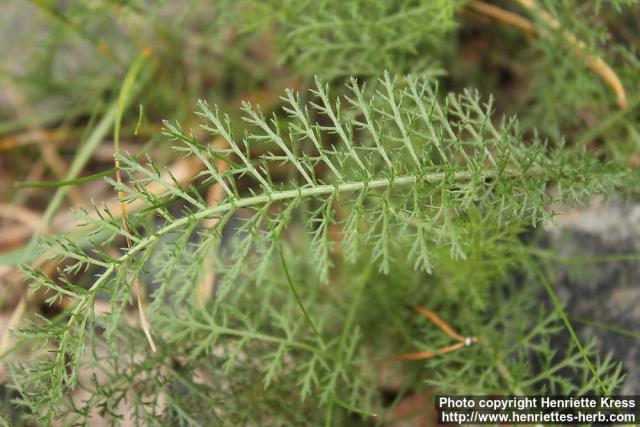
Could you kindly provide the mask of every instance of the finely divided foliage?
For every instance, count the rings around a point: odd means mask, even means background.
[[[439,52],[446,50],[447,43],[443,42],[455,26],[454,13],[458,1],[442,0],[351,1],[329,0],[321,2],[306,0],[266,0],[234,1],[234,5],[243,5],[250,26],[271,27],[276,23],[280,29],[275,35],[282,57],[292,61],[295,67],[307,75],[322,69],[325,76],[378,75],[385,68],[401,69],[405,71],[430,69],[440,62]]]
[[[577,201],[596,191],[605,191],[616,182],[615,175],[577,149],[551,150],[547,143],[521,135],[515,119],[492,120],[492,102],[471,91],[441,96],[432,82],[420,77],[393,78],[388,74],[378,81],[365,86],[352,78],[341,95],[334,98],[326,85],[316,78],[315,88],[303,95],[287,90],[278,113],[266,118],[259,108],[246,103],[241,107],[247,131],[238,135],[230,118],[202,100],[197,107],[206,133],[223,138],[229,145],[223,149],[173,123],[166,122],[164,131],[177,145],[175,149],[200,159],[205,168],[186,189],[148,160],[147,165],[128,155],[119,159],[130,180],[128,184],[111,183],[126,195],[127,201],[144,200],[150,207],[128,218],[132,226],[129,233],[104,210],[99,221],[83,216],[109,234],[108,243],[119,237],[129,238],[133,245],[120,256],[106,251],[98,241],[88,253],[69,241],[57,241],[58,254],[69,260],[61,273],[65,286],[31,270],[35,286],[49,288],[54,296],[70,296],[73,306],[62,323],[42,319],[43,325],[23,332],[58,346],[55,354],[41,358],[17,384],[22,403],[51,421],[72,404],[62,405],[65,392],[76,387],[83,348],[98,326],[110,337],[127,326],[123,315],[136,277],[150,284],[152,329],[168,348],[190,342],[189,357],[195,360],[213,351],[217,343],[234,337],[228,369],[252,343],[277,347],[267,358],[263,381],[268,385],[284,364],[287,351],[303,351],[312,354],[298,369],[303,400],[322,384],[322,405],[355,405],[354,401],[343,402],[334,392],[353,362],[359,338],[356,326],[334,343],[308,333],[308,327],[291,321],[298,306],[286,302],[281,312],[265,303],[260,316],[271,318],[268,332],[259,330],[260,323],[233,308],[243,283],[273,283],[276,254],[283,252],[280,236],[301,223],[306,232],[319,283],[327,282],[338,250],[347,261],[363,263],[384,275],[390,271],[396,255],[406,252],[414,269],[431,272],[437,255],[433,248],[447,247],[451,258],[467,257],[466,223],[468,211],[490,212],[500,226],[523,223],[536,224],[549,216],[555,203]],[[167,300],[173,307],[190,306],[194,288],[203,275],[204,260],[214,255],[217,278],[214,308],[194,308],[167,314]],[[196,187],[215,184],[223,188],[225,201],[216,206],[208,206]],[[73,278],[84,271],[97,277],[88,290],[71,284]],[[111,303],[111,312],[97,320],[93,304],[107,295]],[[145,189],[152,182],[166,187],[166,197],[157,197]],[[223,174],[215,167],[218,158],[231,165]],[[333,346],[340,346],[339,354],[326,358],[323,353]],[[283,165],[288,166],[289,180],[276,177]],[[201,227],[204,219],[219,218],[211,228]],[[329,233],[335,224],[342,225],[338,239]],[[353,397],[361,385],[351,376]],[[227,239],[226,230],[235,227],[234,237]],[[83,416],[83,409],[75,408],[70,411]],[[184,206],[179,215],[171,206]],[[320,377],[318,371],[331,373]]]

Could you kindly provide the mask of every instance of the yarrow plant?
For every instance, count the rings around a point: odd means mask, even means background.
[[[544,116],[545,94],[528,93],[526,102],[535,102],[523,125],[493,97],[474,89],[448,90],[443,68],[451,58],[454,43],[442,43],[456,32],[459,10],[514,21],[483,3],[450,1],[342,2],[324,0],[316,7],[310,2],[220,2],[220,10],[247,12],[242,43],[254,43],[256,28],[275,37],[282,61],[302,77],[265,105],[243,100],[235,110],[202,100],[196,102],[195,120],[163,121],[159,146],[197,171],[185,179],[148,153],[119,150],[121,127],[129,103],[154,67],[161,68],[162,45],[143,51],[129,68],[110,116],[115,138],[115,167],[84,180],[103,178],[122,202],[118,213],[105,202],[75,210],[83,240],[57,233],[41,240],[42,253],[55,261],[57,274],[26,263],[22,270],[27,284],[61,312],[15,329],[16,340],[31,347],[32,358],[7,362],[15,420],[44,425],[88,425],[100,418],[111,424],[170,425],[388,425],[397,417],[396,408],[407,396],[438,393],[611,395],[623,381],[622,366],[576,335],[549,278],[549,255],[526,238],[565,208],[587,202],[595,196],[632,188],[638,176],[618,155],[571,142],[554,123],[529,124]],[[595,79],[600,100],[615,79],[598,77],[592,43],[585,44],[577,29],[554,35],[565,15],[552,8],[521,0],[537,29],[544,63],[553,43],[573,52],[566,67]],[[558,353],[553,339],[568,334],[567,347]],[[145,8],[131,5],[126,12],[139,17]],[[134,134],[143,124],[145,111],[140,107]],[[597,130],[619,136],[625,127]],[[241,44],[242,54],[250,58],[257,53]],[[178,36],[169,27],[166,39]]]

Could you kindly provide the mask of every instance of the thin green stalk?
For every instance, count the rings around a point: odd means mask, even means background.
[[[602,322],[595,321],[578,317],[569,317],[572,321],[603,330],[638,340],[640,340],[640,333],[634,332],[629,330],[625,328],[614,325],[609,325]]]
[[[201,324],[203,328],[209,329],[216,333],[216,334],[232,336],[240,338],[247,338],[261,341],[281,344],[289,347],[296,348],[319,354],[323,354],[322,350],[301,342],[268,335],[223,327],[215,325],[211,325]]]
[[[612,262],[631,261],[636,261],[640,260],[640,253],[630,253],[605,255],[587,256],[561,256],[556,251],[541,249],[543,248],[530,248],[529,251],[533,254],[539,257],[552,260],[567,265],[580,265],[584,264]]]
[[[78,175],[82,170],[95,150],[99,145],[112,127],[115,120],[118,109],[117,102],[113,102],[86,140],[80,147],[69,168],[66,180],[71,180],[76,179]],[[29,243],[22,254],[21,262],[28,262],[36,252],[36,242],[44,230],[46,230],[53,217],[60,207],[69,188],[68,185],[57,189],[51,201],[49,202],[38,227],[34,232]],[[133,92],[137,93],[142,87],[144,83],[136,84]]]
[[[570,321],[568,316],[554,290],[550,283],[534,261],[530,263],[531,268],[535,273],[543,284],[557,311],[561,317],[571,337],[582,356],[586,364],[594,376],[599,385],[606,396],[610,396],[610,392],[600,377],[588,356],[575,331]]]
[[[116,106],[114,102],[113,104],[106,112],[87,139],[80,147],[70,166],[66,179],[69,180],[75,179],[88,161],[91,155],[102,141],[111,127],[115,119],[116,111]],[[26,263],[37,253],[36,242],[39,237],[48,227],[51,220],[62,204],[68,190],[69,186],[64,186],[58,188],[48,205],[37,228],[35,229],[30,241],[22,253],[20,263]]]
[[[379,416],[375,413],[366,411],[359,408],[355,407],[344,401],[336,397],[333,398],[334,402],[345,409],[350,412],[356,413],[367,417],[377,417]]]
[[[343,330],[340,339],[338,349],[341,350],[346,348],[346,340],[350,332],[357,310],[359,307],[362,300],[362,295],[371,273],[374,264],[368,264],[362,278],[360,279],[347,314],[344,324]],[[343,401],[333,393],[331,400],[349,411],[364,415],[377,417],[377,415],[373,413],[357,408]],[[341,370],[345,355],[341,354],[337,361],[336,372]],[[327,422],[331,422],[333,406],[330,401],[327,410]]]
[[[134,89],[137,80],[151,54],[151,50],[144,50],[132,64],[127,73],[122,84],[117,101],[117,115],[114,124],[114,149],[115,155],[119,155],[120,151],[120,139],[121,121],[125,111],[136,94]],[[136,125],[137,130],[138,125]]]
[[[325,414],[325,425],[326,427],[330,427],[332,425],[333,413],[333,405],[335,401],[335,396],[333,396],[333,398],[329,400]]]
[[[114,167],[99,173],[79,178],[69,180],[57,181],[19,181],[14,184],[14,188],[53,188],[77,185],[93,181],[100,178],[113,174],[118,169]]]
[[[306,344],[295,341],[285,339],[257,333],[253,333],[225,328],[217,328],[219,334],[240,337],[244,337],[260,341],[276,343],[282,344],[286,346],[300,349],[315,353],[322,354],[322,350],[316,348]]]
[[[66,179],[67,180],[75,179],[89,160],[92,154],[107,134],[112,125],[116,115],[116,106],[114,102],[96,126],[85,142],[80,147],[70,166]],[[40,229],[37,231],[41,232],[43,228],[47,227],[50,221],[59,208],[68,190],[68,187],[60,187],[57,191],[47,207],[43,216]],[[35,235],[40,234],[36,231]]]
[[[116,119],[114,123],[114,145],[115,173],[118,184],[122,185],[119,156],[120,156],[120,134],[122,117],[134,94],[134,88],[139,74],[143,71],[148,59],[152,52],[151,49],[145,49],[131,65],[123,81],[117,101],[117,110]],[[150,346],[153,352],[157,352],[151,329],[146,313],[146,301],[145,292],[141,285],[138,277],[134,277],[134,291],[136,295],[140,323]],[[122,215],[123,229],[127,235],[126,238],[127,247],[130,248],[132,240],[128,235],[130,227],[127,212],[126,204],[124,200],[122,191],[118,191],[118,198],[120,202]]]
[[[640,97],[635,97],[629,104],[628,109],[617,111],[604,119],[594,126],[589,128],[576,139],[576,145],[584,145],[601,135],[621,120],[633,113],[640,104]]]
[[[287,280],[287,282],[291,290],[298,305],[303,313],[306,320],[314,332],[321,342],[323,342],[321,334],[315,323],[308,312],[301,299],[298,291],[291,277],[284,257],[283,252],[282,246],[279,241],[278,234],[274,232],[274,234],[278,240],[276,242],[276,247],[279,254],[280,261]]]
[[[351,329],[352,324],[354,320],[356,312],[359,307],[362,300],[362,296],[365,286],[368,282],[372,269],[373,264],[368,264],[363,276],[359,281],[359,283],[355,291],[355,295],[353,296],[351,306],[350,304],[349,310],[345,319],[343,330],[341,335],[339,347],[341,349],[345,347],[346,343],[346,339]]]

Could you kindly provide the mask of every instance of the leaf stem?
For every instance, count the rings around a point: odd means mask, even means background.
[[[322,337],[318,328],[308,312],[301,299],[298,291],[292,279],[287,266],[285,258],[283,254],[283,250],[282,246],[279,241],[277,232],[275,235],[277,240],[276,245],[278,252],[281,264],[289,286],[298,305],[303,313],[306,320],[315,334],[320,340],[322,343]]]
[[[234,337],[254,339],[259,341],[275,343],[281,344],[289,347],[296,348],[318,354],[323,354],[322,350],[302,342],[282,338],[253,332],[240,330],[214,325],[201,325],[220,335],[234,336]]]
[[[308,197],[357,191],[366,189],[377,189],[392,186],[414,185],[418,180],[417,175],[404,175],[393,179],[387,178],[381,178],[367,182],[363,181],[349,182],[336,185],[319,185],[298,189],[286,190],[237,199],[231,199],[227,202],[216,206],[201,210],[189,216],[185,216],[146,236],[133,246],[113,264],[103,272],[102,276],[113,274],[117,265],[124,263],[140,252],[144,250],[162,237],[186,225],[192,221],[197,221],[227,212],[231,210],[285,200]],[[442,172],[426,174],[422,177],[422,181],[432,183],[444,180],[449,175]],[[454,180],[469,180],[474,174],[468,170],[451,174]],[[495,177],[498,171],[489,171],[481,176],[485,178]],[[96,284],[101,283],[97,281],[92,288],[93,291]]]

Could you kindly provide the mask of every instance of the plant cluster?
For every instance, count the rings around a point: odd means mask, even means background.
[[[41,228],[19,256],[4,255],[2,261],[21,266],[20,281],[57,313],[37,314],[14,330],[14,351],[0,353],[7,370],[6,420],[27,425],[89,425],[99,418],[111,424],[162,425],[390,425],[407,396],[425,394],[613,394],[624,380],[624,367],[577,334],[554,289],[553,268],[559,257],[538,247],[541,225],[549,225],[561,210],[588,202],[597,194],[632,193],[636,185],[638,96],[627,89],[640,84],[634,36],[640,11],[635,1],[519,1],[496,4],[459,0],[229,1],[150,5],[143,2],[72,2],[58,5],[32,0],[50,26],[46,45],[26,56],[22,71],[5,71],[13,79],[20,74],[32,97],[45,96],[66,106],[63,114],[37,123],[69,122],[88,129],[66,180],[21,185],[55,190],[42,218],[45,227],[74,187],[105,181],[118,206],[104,198],[75,209],[75,228],[48,234]],[[474,341],[450,351],[451,338],[413,310],[418,302]],[[102,140],[113,130],[115,164],[93,163],[100,172],[77,178]],[[69,42],[98,61],[56,62]],[[423,351],[432,353],[415,361],[398,360],[398,355]],[[185,179],[173,165],[174,158],[190,170]],[[558,351],[556,337],[569,336],[567,347]],[[68,86],[55,78],[72,74],[78,77]],[[101,94],[99,102],[86,97],[87,88]],[[0,129],[20,129],[24,124],[9,122]]]

